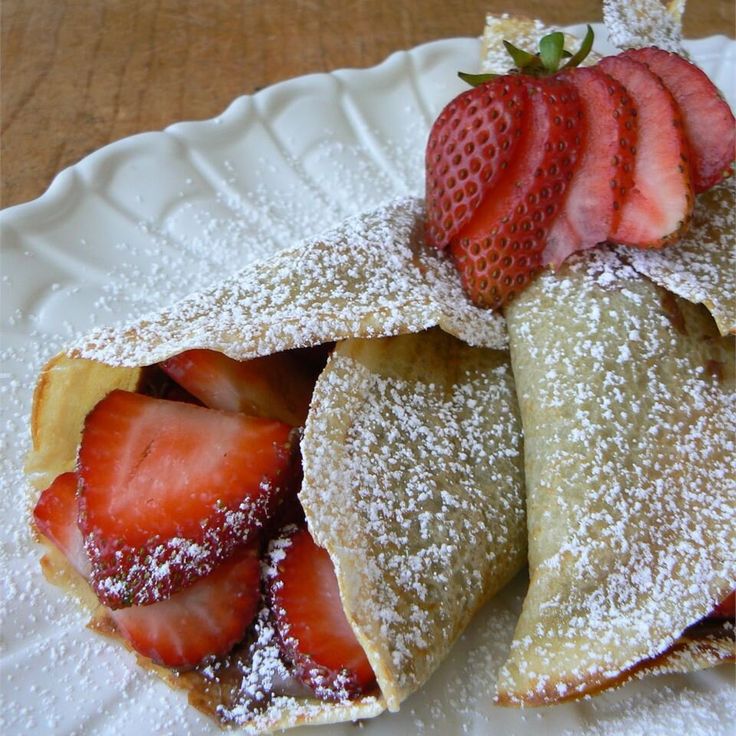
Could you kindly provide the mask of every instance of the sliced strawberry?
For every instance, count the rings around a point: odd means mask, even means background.
[[[506,77],[491,81],[469,90],[452,100],[442,111],[431,129],[426,151],[427,242],[443,249],[472,217],[478,207],[504,174],[529,124],[527,110],[529,106],[527,88],[520,78]]]
[[[136,388],[136,392],[152,397],[157,398],[194,404],[202,406],[202,402],[187,391],[182,386],[177,383],[157,365],[149,366],[142,371],[141,377]]]
[[[169,599],[144,606],[134,606],[111,611],[110,615],[119,633],[136,651],[157,663],[172,667],[193,667],[209,656],[221,656],[227,654],[244,636],[258,609],[260,600],[260,565],[256,546],[251,545],[187,588],[172,595]]]
[[[658,248],[670,243],[681,235],[689,222],[694,201],[687,148],[681,114],[675,100],[659,78],[645,65],[624,56],[611,56],[600,61],[598,67],[621,83],[635,102],[638,116],[638,138],[635,161],[634,179],[635,185],[624,200],[620,221],[610,237],[613,242],[644,248]]]
[[[73,472],[67,472],[58,476],[47,489],[43,491],[33,511],[34,521],[39,532],[50,541],[63,553],[70,563],[86,579],[90,572],[90,562],[84,547],[83,538],[78,526],[77,474]]]
[[[267,573],[267,585],[276,626],[284,656],[294,664],[297,677],[310,686],[322,700],[343,700],[369,689],[376,680],[369,662],[343,611],[335,572],[328,552],[317,546],[306,528],[286,527],[283,538],[273,540],[270,549],[271,566]]]
[[[176,382],[210,408],[243,413],[277,419],[293,426],[304,425],[316,377],[297,351],[290,351],[244,361],[238,361],[216,351],[198,349],[184,352],[163,362],[160,367]]]
[[[305,524],[305,514],[297,493],[301,487],[303,476],[303,469],[299,444],[295,442],[295,448],[293,454],[291,473],[292,481],[287,492],[282,495],[281,502],[265,525],[263,531],[262,538],[265,542],[277,535],[280,530],[288,525],[294,525],[301,526]]]
[[[736,590],[730,593],[723,601],[714,607],[714,608],[708,616],[709,619],[728,619],[733,620],[736,616]]]
[[[531,101],[528,133],[523,137],[504,175],[451,244],[451,252],[460,272],[466,291],[476,305],[492,308],[501,306],[522,290],[534,274],[542,268],[542,256],[550,226],[564,205],[567,189],[574,173],[578,151],[585,133],[583,113],[576,89],[562,78],[528,79],[522,77]]]
[[[617,228],[624,199],[634,184],[634,161],[637,138],[637,112],[633,102],[621,84],[598,68],[577,68],[564,75],[566,80],[576,88],[582,104],[587,125],[587,130],[581,149],[578,165],[569,186],[564,206],[550,228],[542,263],[558,265],[573,252],[589,248],[608,239]]]
[[[730,167],[734,161],[736,141],[736,122],[728,104],[704,72],[690,62],[676,54],[652,47],[625,51],[622,56],[645,64],[657,75],[672,94],[682,114],[685,133],[689,147],[694,189],[696,193],[709,189],[730,173]]]
[[[290,427],[280,422],[224,412],[117,390],[102,400],[86,418],[78,458],[80,484],[80,526],[92,565],[91,583],[101,602],[112,608],[161,600],[214,570],[215,565],[245,545],[261,528],[292,481],[292,440]]]

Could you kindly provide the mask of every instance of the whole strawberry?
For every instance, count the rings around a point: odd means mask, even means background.
[[[477,87],[458,97],[443,110],[430,132],[426,155],[427,239],[433,246],[449,250],[460,272],[465,289],[474,303],[489,308],[500,307],[527,284],[530,278],[542,268],[542,256],[550,226],[563,204],[585,132],[583,112],[576,88],[562,78],[532,76],[558,67],[563,55],[563,37],[560,32],[541,41],[542,55],[535,57],[506,44],[515,62],[530,74],[463,76]],[[575,66],[588,52],[592,34],[566,66]]]
[[[546,265],[558,266],[572,253],[606,242],[642,248],[660,248],[675,242],[687,231],[696,193],[714,185],[732,170],[736,129],[732,113],[708,78],[684,58],[655,49],[643,49],[605,58],[594,67],[578,69],[593,45],[591,28],[574,56],[563,49],[564,35],[555,32],[542,39],[536,55],[505,44],[517,67],[513,74],[461,76],[475,86],[451,102],[440,115],[430,133],[426,156],[427,241],[439,249],[447,249],[455,262],[468,295],[476,305],[492,308],[502,307]]]

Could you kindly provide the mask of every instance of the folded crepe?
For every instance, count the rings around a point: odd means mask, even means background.
[[[33,449],[26,468],[37,488],[47,485],[60,473],[72,469],[84,417],[103,396],[116,388],[131,389],[140,381],[142,368],[192,348],[214,349],[232,358],[242,360],[351,337],[373,337],[421,331],[436,326],[472,345],[504,349],[508,344],[503,316],[474,307],[466,298],[453,265],[423,244],[423,205],[418,198],[405,197],[351,219],[320,237],[291,247],[165,309],[126,326],[97,329],[51,360],[40,376],[35,392],[32,422]]]
[[[509,656],[499,676],[498,698],[501,703],[541,705],[591,694],[648,671],[688,671],[734,659],[733,623],[698,623],[736,587],[736,474],[733,466],[735,411],[734,339],[721,336],[707,311],[662,289],[624,263],[612,250],[575,258],[556,274],[546,273],[507,308],[512,361],[524,430],[530,583]]]
[[[696,670],[734,659],[734,636],[732,623],[703,622],[703,618],[736,587],[736,478],[734,472],[734,340],[720,336],[735,331],[733,177],[698,198],[690,230],[679,244],[657,252],[621,247],[575,258],[556,273],[546,272],[506,309],[513,369],[524,430],[530,585],[508,658],[498,677],[497,702],[507,705],[542,705],[577,698],[621,683],[635,675]],[[673,50],[681,49],[681,2],[665,7],[658,0],[606,1],[603,9],[610,39],[621,46],[661,44]],[[503,38],[523,48],[532,48],[551,30],[538,21],[508,16],[488,16],[483,45],[483,71],[505,71]]]
[[[98,330],[50,362],[37,382],[32,419],[33,447],[27,467],[35,486],[44,487],[60,473],[73,469],[84,417],[112,389],[136,390],[146,367],[189,349],[208,348],[240,360],[326,342],[339,341],[315,389],[302,446],[304,481],[300,496],[312,536],[328,551],[335,567],[344,611],[376,674],[377,690],[350,700],[326,703],[293,683],[288,665],[282,660],[266,610],[259,615],[246,640],[226,658],[182,673],[140,658],[142,664],[188,694],[191,702],[222,724],[260,734],[295,725],[329,723],[374,716],[386,709],[394,710],[429,678],[478,607],[523,566],[525,529],[521,473],[521,431],[505,341],[503,318],[473,307],[466,301],[453,267],[422,245],[423,215],[420,202],[406,198],[350,221],[319,239],[286,250],[181,303],[125,327]],[[115,637],[115,624],[86,584],[76,578],[76,589],[95,612],[92,627]],[[71,578],[59,554],[50,554],[43,563],[50,577],[65,585]]]

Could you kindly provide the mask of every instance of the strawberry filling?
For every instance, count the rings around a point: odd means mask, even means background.
[[[247,651],[263,625],[275,625],[285,677],[271,692],[272,697],[305,688],[322,700],[344,701],[375,688],[373,671],[345,616],[330,555],[311,540],[296,493],[300,482],[297,434],[290,425],[268,416],[289,407],[293,417],[303,423],[316,377],[328,354],[321,349],[288,353],[244,363],[203,351],[189,351],[145,372],[138,393],[113,391],[93,408],[86,420],[78,454],[77,471],[60,474],[41,495],[33,512],[36,528],[90,585],[103,605],[107,623],[138,653],[163,666],[187,670],[227,659],[233,651]],[[284,573],[289,601],[274,596],[274,580],[261,581],[261,558],[284,527],[292,532],[288,568]],[[295,375],[285,400],[268,377],[278,373],[278,366],[298,365],[298,376],[285,369],[283,380]],[[260,417],[222,408],[222,397],[249,397],[242,406],[259,407]],[[202,375],[214,371],[215,390],[202,389]],[[170,382],[174,373],[181,382],[181,391]],[[285,635],[286,616],[291,636]]]
[[[306,528],[292,526],[285,529],[281,537],[273,540],[269,550],[271,562],[266,581],[271,607],[282,648],[293,663],[301,679],[309,684],[323,700],[342,700],[370,688],[375,680],[373,670],[348,621],[342,608],[337,580],[331,560],[326,550],[317,546]]]
[[[103,398],[86,418],[77,461],[80,488],[79,523],[92,566],[91,583],[101,601],[111,608],[147,604],[162,600],[213,571],[216,565],[252,540],[291,488],[294,439],[289,425],[277,421],[225,412],[118,390]]]

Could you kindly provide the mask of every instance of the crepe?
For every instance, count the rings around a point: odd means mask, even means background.
[[[556,273],[545,273],[507,308],[512,362],[524,429],[530,583],[508,659],[499,676],[498,699],[500,703],[540,705],[588,695],[650,670],[688,671],[734,659],[733,624],[693,627],[736,587],[736,472],[733,465],[736,412],[733,338],[720,336],[707,311],[662,289],[625,264],[613,251],[604,250],[573,259]]]
[[[304,440],[304,485],[300,496],[312,533],[334,558],[343,601],[356,634],[367,652],[388,707],[392,710],[427,680],[478,608],[519,571],[525,560],[525,518],[523,496],[521,432],[507,352],[469,347],[437,329],[427,333],[375,340],[349,340],[339,344],[317,386]]]
[[[346,702],[322,703],[296,682],[282,662],[266,610],[260,614],[247,640],[225,659],[182,674],[138,659],[174,687],[188,690],[190,701],[222,724],[260,734],[295,725],[329,723],[370,717],[394,709],[430,677],[476,609],[519,570],[525,557],[521,433],[508,355],[503,317],[469,305],[452,266],[422,245],[423,211],[417,200],[403,199],[351,221],[320,238],[288,250],[174,306],[124,327],[98,330],[50,361],[36,387],[32,420],[33,449],[28,461],[29,475],[42,488],[59,473],[73,469],[83,421],[90,409],[113,388],[135,389],[145,374],[144,367],[189,349],[208,348],[241,359],[340,340],[315,390],[302,448],[305,481],[300,495],[313,538],[328,549],[337,573],[344,610],[376,673],[378,690]],[[115,637],[114,623],[79,577],[74,584],[95,613],[92,627]],[[51,578],[66,584],[71,578],[59,553],[47,556],[44,565]],[[442,330],[486,346],[473,348]],[[273,683],[273,695],[263,695]]]
[[[685,0],[671,0],[667,3],[660,0],[603,0],[603,18],[611,43],[621,49],[651,46],[682,54],[682,18],[685,8]]]
[[[33,449],[26,466],[35,487],[46,487],[59,473],[72,469],[84,417],[101,398],[115,388],[132,388],[140,380],[141,369],[191,348],[213,349],[239,360],[350,337],[373,337],[420,331],[438,325],[469,344],[500,349],[508,344],[503,316],[475,307],[466,299],[457,274],[450,262],[423,244],[424,210],[419,198],[401,198],[349,220],[320,237],[291,247],[169,307],[125,326],[97,329],[48,362],[37,383],[32,420]]]
[[[508,659],[499,676],[497,700],[504,705],[542,705],[580,697],[646,673],[692,671],[734,658],[733,626],[697,623],[736,586],[736,481],[734,477],[734,342],[718,335],[735,331],[734,278],[733,178],[699,197],[689,232],[680,243],[657,252],[622,247],[572,259],[556,273],[546,272],[506,309],[512,356],[525,436],[525,465],[528,513],[530,586]],[[603,10],[611,39],[621,46],[657,44],[680,49],[682,2],[665,7],[656,0],[607,1]],[[552,30],[537,21],[506,16],[488,16],[483,45],[483,71],[505,71],[502,37],[527,50]]]

